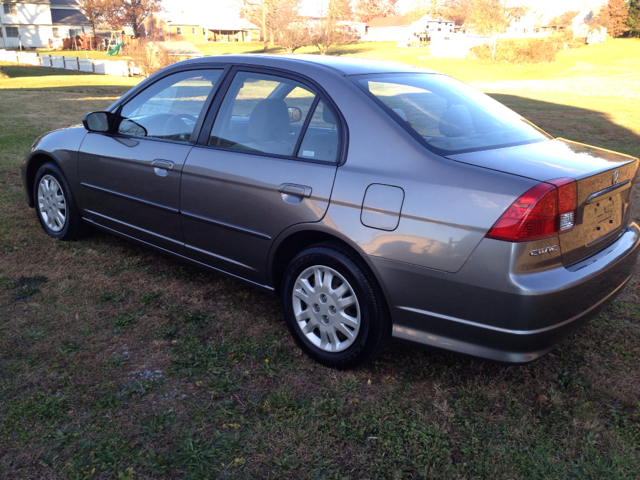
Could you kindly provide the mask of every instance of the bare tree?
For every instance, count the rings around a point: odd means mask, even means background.
[[[320,55],[325,55],[331,46],[348,44],[357,41],[356,35],[350,31],[343,25],[339,24],[340,20],[347,16],[347,12],[339,0],[330,0],[327,13],[323,19],[314,26],[311,37],[312,42],[320,51]]]
[[[240,6],[241,16],[247,19],[260,27],[262,39],[264,43],[264,51],[268,51],[269,41],[273,42],[280,37],[283,30],[287,29],[293,23],[297,21],[299,6],[299,0],[237,0]]]
[[[312,44],[310,29],[308,23],[299,16],[299,5],[297,0],[293,1],[283,1],[271,17],[269,22],[277,45],[285,49],[287,53],[291,53],[300,48]]]

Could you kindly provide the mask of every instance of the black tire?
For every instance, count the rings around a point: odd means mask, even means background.
[[[324,366],[339,369],[349,369],[370,362],[382,353],[390,340],[392,324],[383,294],[378,284],[360,258],[339,244],[325,243],[312,246],[302,251],[291,260],[285,272],[282,288],[282,299],[287,325],[299,347],[310,357]]]
[[[65,241],[78,239],[82,232],[82,220],[76,205],[66,178],[57,165],[49,162],[42,165],[36,173],[33,190],[34,201],[38,219],[44,231],[52,237]]]

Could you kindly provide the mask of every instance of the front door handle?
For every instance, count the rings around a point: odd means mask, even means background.
[[[290,184],[283,184],[277,189],[280,193],[294,196],[299,197],[309,198],[312,192],[312,188],[308,186],[299,185],[295,184]]]
[[[161,177],[165,177],[168,175],[168,171],[173,169],[174,165],[174,161],[159,159],[153,160],[151,164],[154,168],[155,174]]]
[[[153,161],[152,161],[151,165],[155,168],[159,168],[168,170],[172,170],[174,166],[174,162],[169,160],[157,159]]]

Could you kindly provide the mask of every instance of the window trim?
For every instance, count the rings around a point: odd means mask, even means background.
[[[106,134],[116,137],[123,138],[127,138],[144,139],[148,141],[166,142],[183,145],[195,145],[201,134],[201,129],[210,106],[228,73],[229,68],[228,65],[222,64],[220,66],[204,65],[195,65],[190,68],[178,69],[172,69],[147,84],[141,84],[142,88],[131,91],[131,94],[123,96],[117,104],[107,110],[114,113],[115,119]],[[119,133],[117,127],[122,119],[121,113],[123,108],[134,99],[157,83],[172,75],[193,71],[204,71],[207,70],[217,70],[221,72],[219,77],[209,93],[202,107],[189,142],[153,137],[138,137]]]
[[[18,26],[4,26],[5,30],[6,38],[19,38],[20,36],[20,31]],[[13,30],[14,28],[16,33],[17,34],[13,35],[9,33],[15,31]]]
[[[205,147],[211,149],[234,153],[277,158],[333,166],[342,166],[346,162],[348,151],[349,138],[347,125],[342,114],[326,91],[316,82],[304,76],[296,74],[290,71],[277,68],[240,64],[236,64],[231,66],[226,75],[225,81],[220,86],[207,114],[196,143],[198,147]],[[264,152],[255,152],[231,149],[208,144],[212,129],[223,102],[235,77],[239,72],[246,73],[252,73],[282,77],[305,85],[316,94],[312,107],[314,108],[321,99],[330,110],[337,122],[336,128],[339,134],[338,153],[334,162],[330,162],[302,157],[273,154]],[[304,136],[313,113],[311,109],[302,128],[296,145],[294,149],[295,154],[301,144],[301,140]]]

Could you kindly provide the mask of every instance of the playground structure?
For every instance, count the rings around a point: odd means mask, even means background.
[[[122,31],[118,32],[112,31],[110,32],[110,36],[108,40],[105,37],[105,48],[107,51],[107,55],[111,56],[116,55],[121,55],[126,47],[131,41],[135,41],[135,33],[132,27],[124,27]]]

